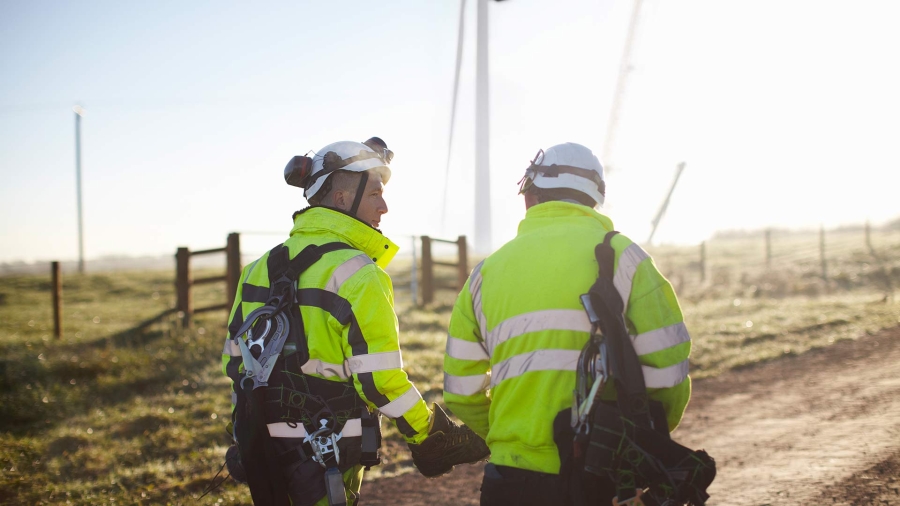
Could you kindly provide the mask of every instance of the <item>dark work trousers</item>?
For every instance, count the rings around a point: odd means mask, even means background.
[[[480,502],[481,506],[565,506],[564,498],[558,475],[543,473],[505,466],[496,466],[490,463],[485,466]]]
[[[543,473],[505,466],[498,466],[488,463],[485,468],[481,491],[480,506],[570,506],[575,503],[575,496],[580,497],[578,503],[605,506],[611,505],[615,492],[615,485],[602,479],[591,480],[590,491],[567,490],[567,486],[562,485],[558,475]],[[578,487],[585,486],[578,483]]]

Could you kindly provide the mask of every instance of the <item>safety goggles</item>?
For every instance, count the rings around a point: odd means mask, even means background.
[[[381,154],[381,157],[385,164],[388,165],[390,164],[393,158],[394,154],[390,149],[386,148],[384,148]],[[378,152],[378,149],[374,151]]]
[[[387,147],[383,140],[377,137],[373,137],[363,142],[363,143],[378,155],[385,164],[385,165],[389,165],[393,159],[394,153],[389,149]]]
[[[545,155],[541,148],[530,163],[530,165],[526,170],[525,174],[518,183],[519,185],[519,190],[518,194],[523,194],[530,189],[533,185],[534,178],[537,173],[536,166],[541,164]]]

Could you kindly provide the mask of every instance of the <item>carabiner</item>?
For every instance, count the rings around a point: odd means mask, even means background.
[[[260,337],[254,339],[253,334],[252,327],[247,330],[247,336],[248,348],[251,348],[256,345],[260,345],[260,355],[265,349],[265,339],[271,329],[272,325],[270,317],[264,319],[266,325],[265,329]]]

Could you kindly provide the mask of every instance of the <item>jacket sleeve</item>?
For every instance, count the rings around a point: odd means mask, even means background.
[[[357,391],[366,402],[394,421],[407,442],[417,444],[426,438],[430,429],[431,413],[425,402],[402,368],[402,361],[399,343],[398,322],[394,311],[392,286],[389,276],[376,265],[368,265],[341,287],[340,294],[350,302],[354,316],[349,325],[343,327],[344,354]]]
[[[242,291],[243,283],[255,262],[244,267],[240,276],[233,306],[228,318],[228,325],[222,353],[222,372],[232,380],[231,398],[233,408],[235,403],[234,388],[234,383],[239,376],[242,364],[242,357],[239,348],[232,339],[232,334],[238,330],[243,323],[244,316],[243,314]]]
[[[480,264],[473,273],[458,296],[451,317],[444,361],[444,401],[449,409],[480,436],[486,438],[489,427],[490,398],[488,390],[489,382],[490,360],[474,308],[471,285],[480,288]]]
[[[678,426],[690,398],[691,382],[689,374],[690,336],[685,325],[681,309],[671,284],[657,269],[652,259],[646,253],[635,269],[626,315],[626,319],[634,346],[643,369],[644,377],[650,398],[663,403],[670,432]]]

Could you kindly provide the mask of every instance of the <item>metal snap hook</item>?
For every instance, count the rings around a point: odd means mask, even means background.
[[[265,349],[265,339],[268,335],[269,331],[271,330],[272,324],[270,319],[267,318],[264,320],[266,325],[265,329],[262,334],[259,338],[253,338],[253,332],[252,327],[247,330],[247,337],[248,348],[258,345],[260,349],[259,353],[262,353]]]

